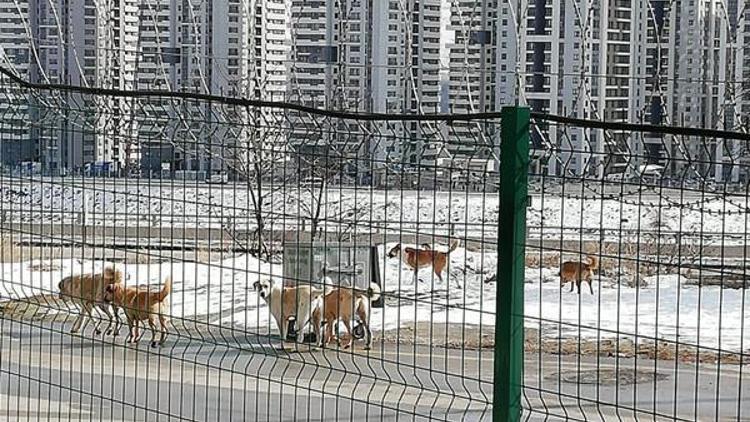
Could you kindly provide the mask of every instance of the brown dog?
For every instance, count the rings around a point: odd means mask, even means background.
[[[114,315],[115,322],[114,335],[119,333],[121,322],[117,307],[113,306],[114,314],[110,313],[110,305],[102,302],[103,295],[107,286],[121,284],[123,279],[123,273],[112,267],[106,267],[101,274],[85,274],[70,276],[65,278],[59,282],[58,286],[61,296],[72,301],[80,307],[81,311],[73,325],[70,332],[75,333],[80,330],[85,317],[92,318],[92,310],[96,307],[106,314],[108,318],[107,335],[114,331],[111,329]],[[97,323],[95,329],[96,335],[101,334],[99,328],[102,322],[101,318]]]
[[[322,347],[329,343],[333,335],[333,329],[339,320],[343,321],[349,335],[349,342],[344,348],[351,347],[353,340],[351,327],[352,317],[356,315],[365,328],[365,349],[369,351],[372,341],[372,333],[370,329],[370,305],[380,297],[380,287],[372,282],[369,289],[363,290],[342,287],[333,289],[324,295],[322,306],[313,309],[312,321],[317,340]],[[326,327],[325,339],[321,337],[321,327],[324,323]]]
[[[402,248],[401,244],[394,246],[388,253],[388,258],[393,258],[400,255],[403,260],[414,272],[415,283],[416,283],[418,270],[424,268],[432,267],[435,274],[441,282],[443,282],[442,273],[448,262],[449,254],[458,248],[459,243],[459,239],[454,239],[450,244],[449,250],[445,252],[434,250],[430,248],[425,244],[421,245],[423,249],[417,249],[409,247]],[[458,287],[461,288],[460,283],[456,280]]]
[[[146,286],[130,287],[125,287],[120,284],[113,284],[106,287],[104,297],[104,301],[118,306],[124,309],[129,329],[129,335],[125,342],[134,343],[140,342],[139,323],[147,320],[152,332],[152,347],[164,344],[167,335],[166,300],[171,291],[172,281],[171,277],[166,278],[163,288],[158,292],[151,292]],[[156,342],[156,322],[157,316],[160,327],[160,340]]]
[[[593,295],[593,290],[592,283],[593,273],[598,267],[598,258],[594,256],[587,256],[588,262],[586,263],[583,262],[569,261],[562,263],[559,274],[561,278],[561,287],[565,286],[565,283],[572,282],[570,292],[577,286],[578,294],[580,294],[580,286],[582,281],[588,282],[591,294]]]

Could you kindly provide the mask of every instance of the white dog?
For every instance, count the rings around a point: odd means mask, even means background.
[[[299,340],[301,339],[302,331],[310,320],[314,309],[318,308],[322,303],[322,297],[325,290],[315,288],[309,285],[303,285],[296,287],[282,287],[268,279],[264,279],[254,283],[254,288],[269,307],[272,315],[276,321],[282,338],[282,346],[287,337],[288,322],[291,317],[295,317],[295,330]]]

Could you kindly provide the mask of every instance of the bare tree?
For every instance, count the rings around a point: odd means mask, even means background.
[[[257,108],[228,105],[215,105],[205,111],[201,109],[193,110],[202,116],[200,129],[206,138],[212,140],[208,143],[190,139],[196,154],[200,153],[203,159],[207,158],[235,176],[236,181],[246,181],[249,206],[249,213],[252,217],[255,227],[247,236],[241,236],[237,233],[234,215],[225,217],[221,227],[238,247],[261,258],[272,258],[273,252],[268,245],[265,235],[268,227],[273,225],[274,213],[270,208],[269,199],[283,187],[284,172],[278,170],[280,166],[284,166],[288,157],[288,147],[282,122],[273,120],[273,115]],[[169,142],[175,149],[187,155],[190,151],[178,142]],[[193,129],[172,138],[192,135]],[[188,117],[179,120],[189,122]]]
[[[299,202],[300,217],[304,218],[310,221],[311,240],[316,239],[319,234],[321,221],[326,217],[325,210],[334,204],[328,200],[328,187],[333,179],[340,174],[345,160],[338,150],[328,145],[315,145],[300,146],[296,156],[298,169],[301,180],[300,188],[305,195]]]
[[[289,178],[283,171],[279,171],[280,166],[285,166],[288,155],[288,149],[283,134],[281,126],[267,126],[260,128],[253,127],[244,129],[240,137],[241,141],[234,146],[230,155],[224,161],[228,168],[247,182],[250,211],[255,224],[255,228],[252,233],[252,240],[255,244],[254,252],[260,257],[270,258],[273,253],[269,248],[265,238],[265,233],[269,225],[273,225],[275,214],[270,207],[269,200],[274,194],[283,188],[285,180]]]

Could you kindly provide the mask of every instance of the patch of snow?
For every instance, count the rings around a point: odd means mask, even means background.
[[[641,337],[645,339],[660,339],[731,351],[747,350],[750,345],[750,304],[746,304],[744,290],[687,286],[680,275],[663,275],[645,278],[648,287],[634,288],[595,282],[593,296],[588,293],[588,286],[582,286],[582,295],[560,288],[556,269],[527,268],[525,276],[525,313],[527,326],[541,328],[544,336],[577,336],[588,338]],[[420,270],[416,281],[413,272],[398,258],[388,259],[385,254],[394,244],[380,246],[380,270],[386,307],[372,311],[373,330],[393,329],[415,321],[493,326],[495,321],[497,282],[485,282],[495,274],[497,259],[493,251],[471,251],[461,247],[450,254],[450,264],[441,282],[429,269]],[[207,264],[184,262],[152,264],[114,264],[130,276],[126,284],[160,284],[169,273],[173,275],[174,286],[170,301],[171,318],[199,319],[217,323],[241,326],[252,332],[261,328],[275,327],[265,304],[253,290],[252,284],[261,277],[281,278],[281,265],[271,265],[247,255]],[[46,272],[31,271],[29,262],[0,264],[0,299],[22,299],[36,295],[57,293],[57,285],[64,276],[101,270],[106,263],[90,260],[60,259],[47,261],[60,269]],[[458,281],[463,288],[456,287]]]

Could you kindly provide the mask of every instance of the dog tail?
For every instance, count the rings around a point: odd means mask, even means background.
[[[456,250],[458,247],[460,243],[459,239],[453,239],[450,244],[450,249],[449,247],[448,253],[450,253]]]
[[[588,257],[589,261],[589,268],[592,270],[597,270],[599,265],[599,259],[598,257],[589,255]]]
[[[157,298],[159,302],[161,302],[171,293],[172,283],[172,277],[168,276],[165,281],[162,289],[158,294]]]
[[[369,297],[370,301],[370,302],[374,302],[378,300],[380,298],[381,294],[381,289],[379,285],[375,283],[370,283],[370,286],[367,291],[367,296]]]

